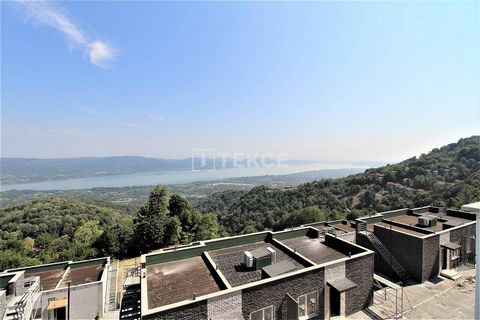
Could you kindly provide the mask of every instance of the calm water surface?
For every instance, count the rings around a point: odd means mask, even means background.
[[[17,190],[57,190],[80,189],[88,189],[98,187],[115,187],[134,186],[153,185],[158,183],[169,184],[182,184],[200,181],[207,181],[228,178],[234,178],[251,176],[274,175],[278,175],[296,173],[315,170],[352,168],[360,166],[341,163],[311,163],[313,164],[291,165],[279,167],[224,168],[213,171],[171,170],[172,171],[146,172],[130,174],[109,176],[101,176],[60,180],[51,180],[38,182],[18,184],[0,185],[0,191]]]

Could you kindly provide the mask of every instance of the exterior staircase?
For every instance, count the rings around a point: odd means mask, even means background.
[[[123,296],[121,304],[119,320],[140,320],[141,318],[140,288],[140,284],[129,285],[129,286],[125,287]]]
[[[373,245],[375,249],[390,266],[395,273],[399,276],[402,281],[405,281],[409,276],[405,269],[403,267],[395,258],[391,253],[382,243],[375,235],[374,233],[367,230],[367,226],[365,222],[360,222],[357,228],[357,232],[366,236]]]
[[[108,272],[108,309],[111,311],[118,310],[119,308],[119,304],[117,300],[118,294],[117,296],[118,278],[118,271],[119,261],[117,260],[115,261],[110,266],[110,268]]]
[[[35,277],[29,284],[28,288],[23,292],[21,296],[18,296],[19,299],[17,299],[9,306],[5,308],[5,312],[3,316],[3,320],[28,320],[31,318],[33,309],[35,308],[40,300],[41,291],[40,288],[40,277]],[[14,299],[18,297],[12,297]]]

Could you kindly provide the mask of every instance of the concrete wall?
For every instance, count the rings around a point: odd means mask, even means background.
[[[100,282],[76,286],[72,286],[70,292],[70,319],[94,319],[97,314],[102,315],[103,302],[102,283]],[[49,303],[49,299],[55,298],[55,300],[67,299],[68,294],[66,287],[61,289],[56,289],[42,292],[41,302],[42,314],[42,319],[49,319],[47,308]]]
[[[325,285],[324,276],[324,269],[322,268],[282,279],[265,284],[256,286],[242,290],[242,310],[244,319],[249,319],[251,312],[273,305],[275,308],[275,319],[279,320],[283,319],[287,319],[287,309],[286,294],[288,293],[295,299],[304,294],[309,293],[314,291],[318,291],[319,306],[319,314],[315,319],[324,319],[324,305],[323,307]]]
[[[207,300],[201,301],[165,311],[150,315],[146,315],[141,318],[144,320],[175,320],[180,319],[187,320],[193,320],[208,319],[208,313]]]

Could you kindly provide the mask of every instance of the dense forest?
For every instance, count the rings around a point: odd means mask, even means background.
[[[70,199],[52,198],[33,201],[27,204],[9,207],[0,211],[0,270],[16,267],[67,260],[79,260],[108,255],[119,258],[134,256],[162,247],[218,237],[219,230],[216,213],[202,213],[191,206],[185,198],[174,194],[170,195],[169,188],[158,184],[151,192],[146,204],[134,215],[111,208]]]
[[[100,201],[94,203],[55,197],[38,200],[0,210],[0,269],[64,260],[76,260],[108,255],[120,258],[134,256],[159,248],[222,236],[246,233],[269,229],[278,230],[314,221],[341,219],[351,219],[369,213],[407,207],[430,205],[458,208],[463,204],[480,200],[480,137],[474,136],[393,165],[368,170],[363,173],[335,179],[324,179],[289,188],[275,189],[259,186],[247,191],[224,191],[210,195],[195,207],[189,201],[162,185],[155,186],[143,205],[134,212]]]

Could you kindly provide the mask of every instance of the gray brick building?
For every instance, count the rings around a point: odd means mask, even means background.
[[[336,315],[347,316],[359,311],[371,304],[373,295],[374,252],[329,234],[324,235],[317,229],[309,226],[281,232],[264,232],[201,242],[195,245],[142,256],[142,277],[141,281],[142,297],[142,319],[297,319],[301,318],[324,319]],[[268,265],[247,268],[244,260],[245,252],[274,252]],[[265,268],[269,268],[269,273],[264,272]]]

